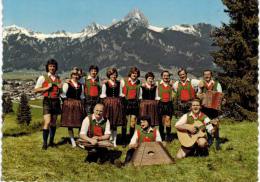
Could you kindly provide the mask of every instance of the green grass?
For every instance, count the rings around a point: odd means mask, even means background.
[[[30,100],[29,103],[33,105],[42,106],[42,100],[41,99],[37,99],[35,100]]]
[[[226,181],[257,181],[257,158],[258,154],[257,149],[257,122],[244,122],[238,123],[224,122],[221,126],[221,138],[225,138],[227,141],[221,145],[222,151],[217,151],[213,148],[210,149],[210,153],[208,157],[189,157],[181,160],[177,160],[176,164],[168,165],[163,165],[140,167],[136,168],[131,165],[120,169],[108,163],[101,165],[94,163],[89,164],[83,162],[86,155],[86,151],[79,148],[73,149],[70,144],[61,145],[57,148],[50,148],[46,151],[41,151],[42,139],[42,132],[35,132],[29,136],[11,137],[4,137],[2,154],[3,160],[2,167],[2,180],[9,181],[9,180],[20,181]],[[175,156],[180,144],[176,139],[166,146],[171,155]],[[64,137],[68,135],[66,128],[58,128],[55,142],[59,141]],[[122,159],[124,159],[127,149],[120,146],[117,148],[123,152]]]
[[[26,70],[24,71],[19,71],[9,72],[3,73],[3,80],[7,80],[5,79],[12,80],[33,80],[37,81],[36,80],[40,75],[47,74],[43,71],[34,71]],[[58,71],[58,74],[62,79],[68,77],[69,77],[70,72],[69,74],[69,72],[65,72],[59,73]]]
[[[16,79],[23,80],[34,79],[34,80],[43,72],[31,71],[13,71],[15,72],[11,72],[3,73],[3,77],[4,81],[6,79],[13,79],[18,80]]]

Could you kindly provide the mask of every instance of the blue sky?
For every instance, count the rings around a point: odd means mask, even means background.
[[[113,20],[121,20],[130,11],[135,8],[140,9],[148,19],[150,24],[155,26],[166,27],[172,26],[178,24],[195,24],[200,22],[209,23],[219,27],[222,21],[226,23],[230,20],[224,12],[224,7],[221,0],[3,0],[3,25],[6,26],[14,24],[36,31],[47,33],[63,30],[71,32],[79,32],[88,25],[93,22],[104,25],[110,25]]]

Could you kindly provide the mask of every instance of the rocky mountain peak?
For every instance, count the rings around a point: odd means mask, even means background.
[[[50,34],[59,35],[67,35],[67,32],[64,30],[59,30]]]
[[[139,22],[140,22],[146,26],[148,26],[149,23],[147,18],[145,16],[138,8],[135,8],[127,14],[124,19],[125,21],[129,20],[133,20]]]
[[[24,28],[20,27],[16,25],[12,25],[10,26],[6,26],[3,31],[3,37],[6,37],[7,35],[16,34],[20,34],[18,33],[24,34],[29,36],[34,34],[33,33],[31,30],[28,30]]]
[[[97,24],[97,23],[94,22],[92,23],[82,30],[81,32],[97,32],[101,30],[106,29],[106,27],[102,25]]]

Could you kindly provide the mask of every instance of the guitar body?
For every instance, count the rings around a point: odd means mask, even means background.
[[[198,129],[198,132],[194,134],[191,134],[191,133],[184,131],[186,132],[178,131],[177,129],[177,135],[180,142],[182,146],[187,147],[191,147],[195,144],[198,139],[198,138],[205,137],[206,137],[206,132],[204,131],[201,130],[203,129]],[[204,126],[202,122],[198,121],[196,121],[192,124],[190,124],[196,128],[200,128]]]

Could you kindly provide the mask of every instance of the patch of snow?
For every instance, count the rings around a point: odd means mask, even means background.
[[[154,26],[150,25],[149,24],[148,29],[149,29],[156,32],[162,32],[164,28]]]
[[[197,35],[201,36],[201,33],[196,30],[193,25],[175,25],[173,26],[168,28],[168,30],[170,30],[182,32],[188,34]]]

